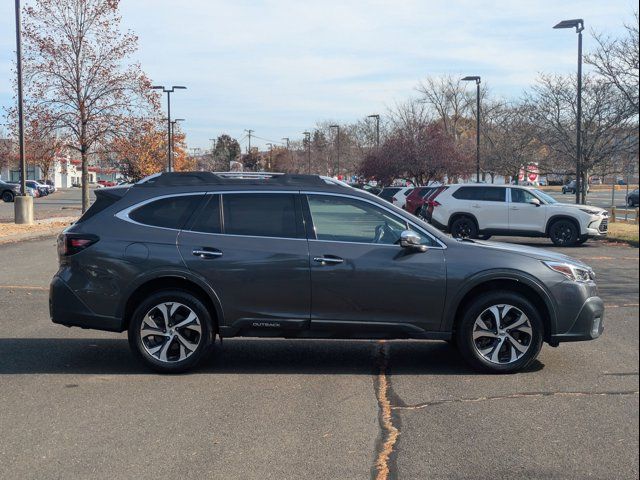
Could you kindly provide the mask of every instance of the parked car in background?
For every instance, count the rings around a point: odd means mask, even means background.
[[[401,208],[403,208],[406,203],[406,198],[410,193],[413,189],[413,187],[386,187],[377,195],[380,197]]]
[[[48,180],[40,179],[38,182],[48,187],[49,193],[55,193],[56,189],[53,181],[52,180]]]
[[[575,194],[576,192],[576,180],[572,180],[562,187],[562,194],[566,194],[568,193]],[[590,188],[588,184],[587,183],[586,191],[589,192]]]
[[[627,206],[632,207],[637,207],[639,204],[639,189],[636,189],[631,192],[630,192],[626,198],[626,202]]]
[[[447,186],[442,186],[436,188],[425,196],[423,205],[419,215],[421,218],[431,224],[432,215],[435,207],[440,206],[440,204],[437,199],[438,195],[444,191],[449,187]]]
[[[596,339],[603,331],[604,303],[598,296],[593,269],[577,260],[550,251],[505,244],[453,240],[405,211],[381,199],[332,180],[310,175],[277,175],[252,181],[245,174],[165,173],[131,187],[96,190],[96,201],[87,212],[58,237],[59,270],[51,281],[49,297],[50,316],[54,324],[128,333],[130,348],[145,365],[163,373],[181,372],[194,367],[208,355],[216,337],[354,338],[361,339],[400,338],[451,340],[465,360],[476,369],[497,373],[517,372],[535,361],[544,342],[557,347],[561,342]]]
[[[117,185],[117,183],[112,181],[104,180],[99,180],[96,182],[104,187],[112,187]]]
[[[13,202],[16,195],[20,195],[20,186],[14,183],[10,183],[0,180],[0,198],[5,202]]]
[[[512,236],[549,237],[557,246],[571,246],[584,243],[589,238],[607,236],[609,213],[604,209],[586,205],[565,204],[557,202],[554,198],[539,190],[531,187],[462,184],[452,185],[438,196],[438,204],[433,211],[431,223],[444,231],[449,232],[456,238],[477,238],[481,236],[502,235]]]
[[[40,197],[48,195],[50,193],[48,185],[44,184],[42,184],[34,180],[26,180],[26,185],[31,188],[32,188],[38,192],[38,196]]]
[[[349,186],[353,188],[364,190],[376,196],[380,194],[382,190],[383,189],[379,187],[361,183],[350,183]]]
[[[438,187],[434,186],[418,186],[413,189],[410,194],[406,197],[406,201],[404,209],[410,213],[415,215],[419,215],[422,207],[425,201],[425,197],[430,193],[434,191]]]

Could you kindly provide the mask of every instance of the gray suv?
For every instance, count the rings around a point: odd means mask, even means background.
[[[60,266],[50,286],[50,316],[56,324],[127,333],[132,350],[147,366],[162,372],[179,372],[193,367],[204,358],[216,337],[252,336],[257,337],[385,339],[394,338],[434,339],[452,342],[472,366],[488,372],[512,372],[526,367],[536,358],[544,341],[555,347],[561,342],[596,339],[603,331],[604,305],[597,292],[593,270],[575,259],[547,251],[507,244],[451,239],[410,214],[362,190],[320,176],[261,174],[163,173],[132,186],[96,190],[96,203],[58,238]]]

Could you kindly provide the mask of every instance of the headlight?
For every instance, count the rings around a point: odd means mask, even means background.
[[[585,208],[580,208],[580,210],[590,215],[598,215],[600,212],[596,210]]]
[[[595,280],[595,274],[592,270],[579,267],[568,263],[552,262],[543,262],[547,267],[555,271],[564,275],[571,280],[578,282],[586,282]]]

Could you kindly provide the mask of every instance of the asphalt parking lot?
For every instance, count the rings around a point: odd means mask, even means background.
[[[56,269],[54,238],[0,246],[0,432],[0,478],[224,478],[261,479],[338,478],[342,479],[383,478],[414,479],[451,478],[638,478],[638,248],[594,242],[563,251],[593,265],[607,306],[605,335],[597,341],[544,348],[538,360],[528,372],[505,376],[478,375],[466,367],[453,348],[443,342],[405,341],[328,341],[239,339],[225,340],[197,372],[179,376],[162,376],[147,372],[131,356],[125,336],[52,325],[47,314],[48,283]],[[548,249],[548,240],[521,240]]]

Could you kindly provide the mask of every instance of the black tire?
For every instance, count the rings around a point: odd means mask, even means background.
[[[465,361],[472,367],[477,370],[490,373],[512,373],[523,369],[530,365],[537,357],[541,349],[544,336],[544,326],[541,314],[529,300],[521,294],[509,291],[499,291],[482,293],[474,299],[464,309],[463,315],[458,322],[456,332],[457,347]],[[531,334],[520,337],[528,348],[518,359],[508,363],[494,363],[485,358],[480,352],[473,338],[476,320],[489,308],[498,305],[510,305],[515,307],[528,317],[531,330]],[[500,348],[498,354],[509,355],[510,344],[503,340],[504,344]]]
[[[567,193],[566,189],[563,188],[562,190],[562,194],[565,195]]]
[[[204,303],[197,297],[187,291],[170,289],[158,291],[149,295],[135,310],[129,324],[128,335],[130,346],[135,355],[148,367],[160,373],[180,373],[193,368],[207,355],[214,338],[214,330],[212,317]],[[148,352],[148,348],[153,349],[154,345],[142,344],[151,340],[142,340],[141,330],[143,321],[148,313],[154,310],[155,306],[178,303],[185,307],[184,313],[189,309],[196,314],[200,329],[199,337],[193,329],[187,332],[182,328],[181,333],[186,337],[189,332],[189,339],[198,346],[183,360],[179,359],[183,351],[183,345],[180,340],[179,335],[173,336],[173,332],[165,353],[165,357],[174,356],[165,362]],[[162,328],[162,319],[158,316],[157,326],[162,330],[167,331],[167,327]],[[175,317],[180,321],[180,311],[181,307],[177,308]],[[157,335],[158,340],[165,335]],[[158,341],[157,345],[165,342]]]
[[[549,229],[549,236],[552,242],[557,246],[564,247],[568,247],[576,245],[579,239],[579,231],[575,224],[569,220],[562,219],[554,222]]]
[[[483,240],[489,240],[492,236],[493,235],[489,235],[485,234],[486,235],[480,235],[479,234],[478,239]]]
[[[462,216],[455,219],[452,224],[450,229],[451,235],[455,238],[469,238],[474,239],[478,237],[478,229],[475,222],[472,218],[466,216]]]
[[[578,239],[576,243],[577,245],[581,245],[585,243],[589,238],[588,235],[581,235]]]
[[[15,197],[14,193],[10,191],[4,191],[2,194],[2,200],[7,203],[10,203],[14,201],[14,197]]]

